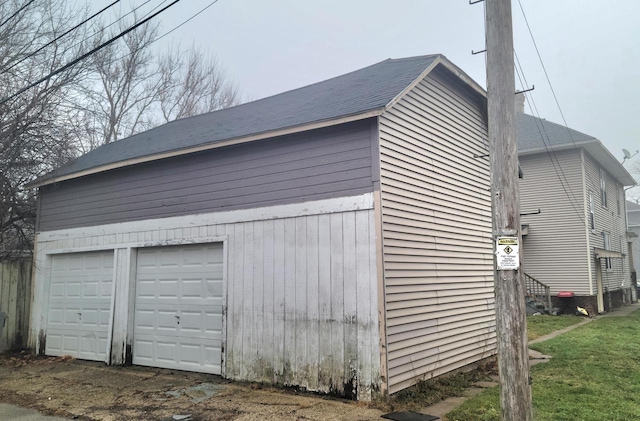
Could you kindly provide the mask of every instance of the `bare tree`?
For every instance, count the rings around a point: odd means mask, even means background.
[[[149,116],[152,105],[157,101],[160,82],[160,74],[154,62],[154,57],[149,47],[158,38],[159,24],[150,22],[125,35],[121,41],[110,45],[94,54],[91,59],[92,75],[85,83],[82,92],[85,96],[85,105],[78,107],[87,123],[86,127],[89,137],[90,147],[106,144],[148,128],[152,125]],[[128,27],[127,21],[122,21],[117,30],[110,33],[103,31],[95,41],[96,45]]]
[[[83,77],[85,69],[80,65],[57,75],[38,86],[13,99],[0,103],[0,260],[31,250],[36,209],[35,192],[23,189],[24,184],[64,163],[74,156],[73,141],[70,136],[65,109],[69,109],[74,85]],[[47,44],[70,27],[70,23],[79,19],[85,11],[70,8],[64,0],[36,0],[14,15],[26,3],[14,1],[3,2],[0,8],[0,19],[7,22],[0,29],[0,98],[6,98],[28,84],[71,60],[83,46],[76,41],[83,38],[83,32],[79,31],[54,43],[40,52],[33,54],[39,47]]]
[[[179,47],[160,57],[159,66],[161,81],[159,88],[158,103],[164,122],[200,114],[230,107],[239,103],[239,91],[236,85],[230,81],[225,71],[216,58],[204,54],[192,47],[188,52],[182,53]]]
[[[159,57],[150,47],[158,39],[159,23],[150,23],[128,33],[120,40],[100,50],[90,58],[51,78],[11,100],[0,103],[0,259],[32,250],[36,212],[36,192],[23,188],[25,184],[64,164],[79,154],[167,121],[230,106],[237,102],[238,90],[227,78],[219,63],[192,49],[188,54],[172,53]],[[109,32],[86,24],[58,40],[59,36],[88,15],[86,10],[64,0],[36,0],[32,2],[7,0],[0,3],[0,82],[0,99],[7,98],[24,87],[57,69],[131,25],[121,19],[119,28]]]
[[[230,81],[222,67],[216,59],[193,48],[186,52],[181,52],[179,48],[170,50],[165,54],[158,54],[150,47],[159,37],[159,23],[149,23],[126,35],[121,42],[115,43],[95,54],[92,59],[93,75],[85,84],[83,90],[84,100],[76,109],[85,125],[86,137],[84,147],[89,149],[127,137],[162,123],[235,105],[239,102],[238,88]],[[128,25],[123,22],[117,31],[124,29]],[[107,37],[107,32],[103,30],[103,37]]]

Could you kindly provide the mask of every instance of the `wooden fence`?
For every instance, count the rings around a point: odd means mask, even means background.
[[[32,266],[31,259],[24,259],[20,261],[0,262],[0,352],[26,348],[29,325],[32,283],[31,271]]]

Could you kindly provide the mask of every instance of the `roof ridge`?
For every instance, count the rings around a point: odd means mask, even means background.
[[[389,58],[384,61],[392,61],[396,62],[413,60],[418,59],[428,59],[441,56],[444,57],[441,53],[434,53],[436,54],[421,55],[408,57],[396,58]]]
[[[207,115],[228,110],[230,110],[249,105],[250,104],[254,104],[273,98],[311,87],[342,77],[376,66],[389,61],[393,61],[395,59],[388,58],[379,62],[338,75],[316,82],[271,95],[248,102],[225,108],[204,113],[175,120],[164,124],[168,124],[177,121],[182,121]]]
[[[360,116],[365,119],[368,112],[382,109],[442,54],[431,54],[397,59],[389,58],[321,81],[227,108],[171,121],[155,127],[97,148],[77,158],[65,166],[57,168],[39,179],[51,178],[46,184],[58,180],[73,178],[68,176],[75,173],[90,174],[90,170],[108,165],[112,168],[119,167],[113,163],[119,163],[123,166],[145,161],[141,157],[164,156],[172,151],[183,150],[186,154],[190,149],[231,139],[272,132],[286,128],[303,127],[315,122],[332,121],[344,116]]]
[[[367,66],[320,81],[311,84],[305,85],[255,100],[225,108],[211,111],[191,116],[176,119],[159,125],[139,133],[149,132],[162,127],[166,127],[178,122],[183,122],[190,119],[199,118],[204,116],[235,109],[253,104],[259,103],[266,100],[313,86],[330,81],[334,79],[338,78],[367,69],[380,64],[391,61],[400,61],[405,59],[405,58],[396,59],[389,58]],[[127,136],[127,137],[102,145],[95,149],[94,150],[132,138],[134,136]],[[427,58],[434,55],[425,55],[421,56],[408,57],[407,59],[415,59],[421,57]]]

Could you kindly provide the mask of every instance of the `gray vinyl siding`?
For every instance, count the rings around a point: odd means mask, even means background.
[[[371,156],[372,133],[375,133],[375,121],[371,119],[348,124],[275,138],[137,165],[62,182],[41,189],[39,230],[43,231],[156,218],[299,202],[360,194],[373,191]]]
[[[625,254],[623,259],[616,258],[612,259],[612,270],[605,270],[605,260],[601,260],[603,288],[607,291],[619,290],[623,284],[625,289],[630,286],[630,276],[628,258],[626,232],[626,215],[624,211],[624,203],[620,203],[620,214],[615,200],[624,196],[623,187],[610,174],[605,171],[608,202],[607,208],[602,205],[600,185],[600,165],[588,153],[584,151],[586,186],[587,190],[593,192],[595,204],[595,230],[590,233],[590,243],[592,250],[589,254],[592,264],[592,280],[594,293],[597,292],[596,284],[595,259],[593,248],[604,248],[603,231],[610,233],[610,249]],[[615,194],[618,189],[618,195]]]
[[[473,97],[442,71],[436,69],[380,118],[381,195],[382,199],[384,275],[385,279],[389,393],[393,393],[413,385],[417,379],[428,378],[442,374],[493,354],[495,345],[494,297],[489,163],[487,159],[472,157],[487,152],[485,142],[487,136],[486,121],[480,98]]]
[[[640,224],[635,226],[630,226],[629,231],[635,234],[635,237],[630,237],[627,246],[629,249],[629,244],[631,244],[631,248],[629,251],[629,255],[633,260],[629,262],[630,266],[630,269],[634,269],[636,272],[640,271]]]
[[[551,293],[556,295],[558,291],[572,291],[577,295],[589,295],[589,276],[587,264],[586,225],[588,221],[588,190],[585,198],[583,187],[581,151],[576,149],[549,154],[543,153],[519,157],[524,176],[520,181],[520,205],[521,213],[531,213],[540,209],[541,214],[523,215],[520,221],[524,224],[529,224],[528,233],[523,239],[524,272],[551,287]],[[600,201],[594,196],[597,205]]]

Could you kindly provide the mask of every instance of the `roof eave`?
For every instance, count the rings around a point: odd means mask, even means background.
[[[556,152],[573,149],[583,148],[604,168],[611,174],[624,186],[632,186],[637,184],[634,179],[630,174],[617,160],[599,140],[595,138],[570,144],[556,145],[545,148],[540,148],[532,150],[527,150],[522,152],[518,151],[518,156],[526,156],[549,152]]]
[[[37,179],[25,185],[25,188],[32,189],[55,183],[128,166],[168,158],[234,145],[280,136],[298,133],[311,130],[333,126],[365,119],[381,115],[385,107],[381,107],[356,114],[341,116],[333,119],[323,120],[296,126],[289,127],[240,137],[227,139],[213,143],[205,144],[187,148],[173,150],[161,153],[128,159],[107,164],[68,174],[42,179]]]

